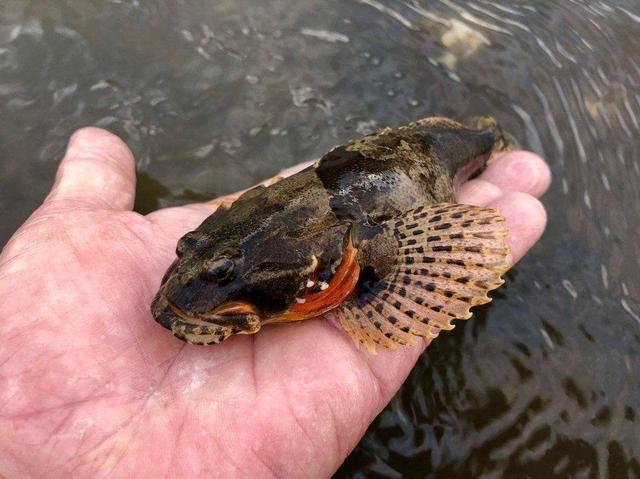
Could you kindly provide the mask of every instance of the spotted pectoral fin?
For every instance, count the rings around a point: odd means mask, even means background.
[[[356,292],[333,312],[338,321],[355,342],[374,353],[376,344],[392,349],[399,345],[413,345],[416,335],[430,340],[438,336],[439,331],[453,329],[453,319],[470,319],[472,307],[492,301],[486,294],[503,283],[501,276],[509,267],[509,250],[505,220],[496,210],[456,204],[438,204],[416,209],[386,223],[385,227],[395,242],[395,261],[390,273],[380,280],[361,284]]]

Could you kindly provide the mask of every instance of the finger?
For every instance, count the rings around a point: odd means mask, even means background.
[[[484,206],[500,197],[505,192],[518,191],[530,194],[534,196],[541,196],[548,188],[551,180],[550,171],[546,163],[538,155],[525,151],[514,151],[503,154],[490,164],[484,172],[477,178],[464,183],[457,192],[458,202],[480,206]]]
[[[481,206],[485,206],[492,201],[496,200],[503,195],[503,191],[494,184],[480,178],[476,178],[465,183],[456,194],[457,199],[460,203]]]
[[[316,160],[313,160],[309,161],[303,162],[287,168],[279,173],[279,176],[283,177],[287,177],[299,172],[304,169],[314,164]]]
[[[505,217],[509,233],[508,239],[510,244],[513,264],[520,260],[533,245],[538,241],[545,229],[547,218],[545,208],[539,200],[528,194],[517,192],[510,192],[491,202],[487,206],[495,208]]]
[[[536,154],[526,151],[519,150],[501,154],[497,159],[489,164],[486,169],[479,177],[483,180],[493,184],[505,192],[519,191],[525,193],[538,197],[545,193],[551,183],[551,172],[546,162]]]
[[[196,228],[209,216],[217,210],[217,206],[207,203],[195,203],[187,205],[165,208],[152,212],[147,215],[148,220],[159,227],[162,232],[169,235],[171,243],[186,233]]]
[[[78,130],[70,139],[66,153],[59,167],[54,185],[45,203],[62,203],[71,207],[86,206],[99,209],[124,210],[132,210],[135,193],[135,166],[132,153],[121,139],[105,130],[91,127]]]

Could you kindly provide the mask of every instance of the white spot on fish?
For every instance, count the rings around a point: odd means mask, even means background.
[[[296,297],[295,299],[298,304],[303,304],[307,301],[306,300],[305,298],[300,298]]]
[[[315,284],[315,282],[311,280],[307,280],[306,285],[307,288],[310,288],[314,286]]]
[[[320,282],[319,285],[321,290],[326,290],[329,286],[329,284],[323,281],[324,282]]]

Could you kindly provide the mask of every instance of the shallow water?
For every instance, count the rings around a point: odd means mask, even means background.
[[[0,12],[0,245],[46,195],[70,132],[91,123],[121,134],[136,155],[139,174],[137,209],[144,212],[163,206],[209,198],[244,188],[294,163],[319,157],[333,145],[376,128],[436,114],[457,117],[491,113],[528,148],[546,156],[556,179],[544,202],[549,211],[549,227],[542,241],[511,273],[492,305],[438,340],[425,353],[403,387],[337,474],[341,477],[640,477],[640,244],[640,140],[640,6],[636,0],[576,1],[324,1],[184,1],[90,0],[46,1],[2,0]]]

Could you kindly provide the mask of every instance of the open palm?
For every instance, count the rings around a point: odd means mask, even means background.
[[[73,135],[50,196],[11,239],[0,256],[0,477],[144,477],[247,476],[324,477],[335,471],[408,374],[423,348],[405,348],[372,356],[355,348],[350,339],[329,321],[320,319],[265,328],[255,336],[236,336],[217,346],[201,347],[181,343],[153,321],[148,307],[164,272],[173,259],[176,240],[214,211],[212,204],[163,209],[146,216],[131,212],[135,186],[134,162],[128,149],[118,138],[100,129],[88,128]],[[466,184],[459,193],[459,201],[496,207],[507,217],[514,262],[538,239],[545,225],[545,211],[536,199],[549,184],[549,171],[542,160],[527,152],[512,152],[493,163],[481,177]]]

